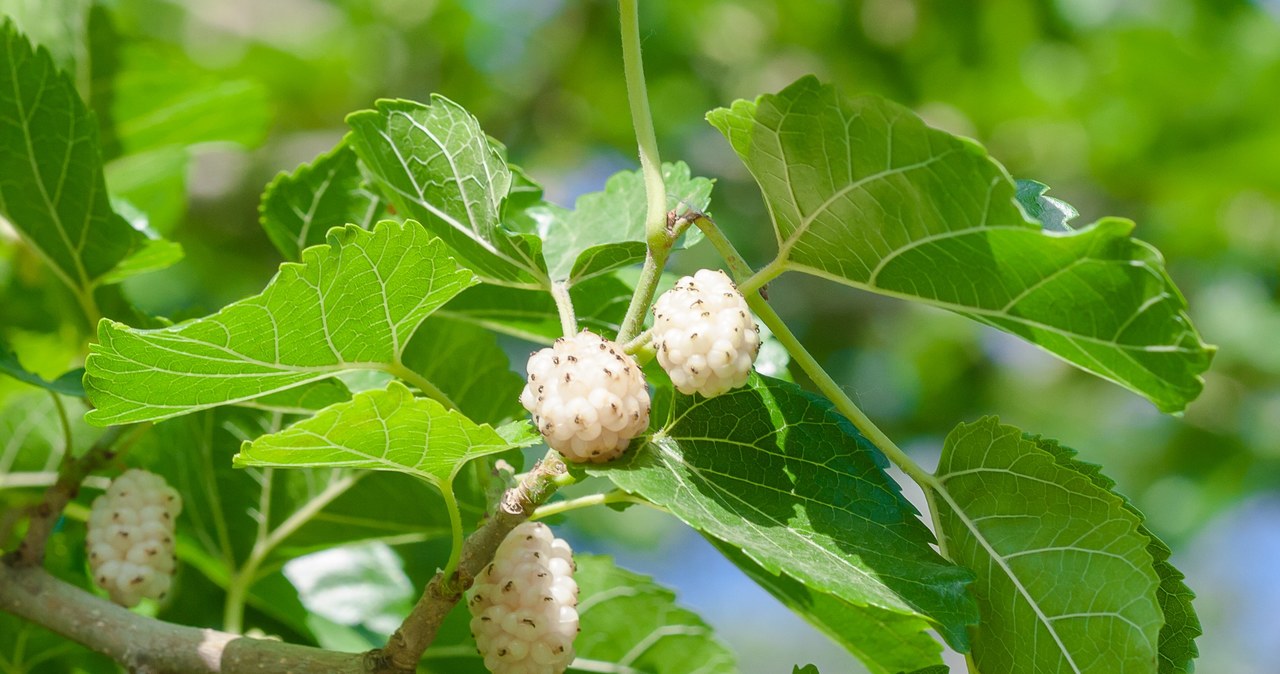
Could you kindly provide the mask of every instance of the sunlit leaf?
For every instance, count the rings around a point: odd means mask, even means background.
[[[478,457],[532,444],[540,438],[526,420],[495,429],[478,424],[430,399],[414,397],[411,391],[397,382],[391,382],[387,389],[361,392],[347,402],[337,404],[280,432],[262,436],[244,445],[234,462],[238,466],[320,467],[400,471],[414,475],[442,487],[447,486],[465,462]]]
[[[161,419],[209,407],[247,400],[354,369],[392,369],[423,319],[475,280],[471,273],[458,267],[442,244],[415,223],[382,222],[371,232],[352,226],[329,232],[329,245],[306,250],[301,263],[285,263],[263,293],[227,306],[215,315],[156,330],[138,330],[105,320],[86,364],[86,387],[95,406],[89,421],[101,425]]]
[[[375,109],[353,113],[346,118],[352,130],[346,141],[372,173],[375,182],[401,215],[418,220],[434,234],[442,238],[467,266],[489,282],[536,289],[547,285],[545,265],[542,261],[539,242],[535,236],[514,234],[501,227],[500,210],[513,178],[500,150],[481,129],[477,120],[459,105],[441,96],[433,96],[429,105],[400,100],[378,100]]]
[[[668,419],[654,419],[659,430],[616,462],[588,470],[661,506],[699,531],[738,548],[770,574],[785,573],[817,592],[834,595],[856,610],[866,607],[932,622],[951,643],[965,647],[967,626],[977,621],[976,608],[965,591],[972,574],[943,560],[931,547],[932,537],[884,470],[888,461],[822,398],[805,392],[792,384],[753,375],[748,386],[711,399],[676,395]]]
[[[846,98],[814,79],[805,77],[781,92],[710,112],[708,119],[724,133],[761,186],[773,218],[783,266],[868,290],[948,309],[1023,338],[1076,365],[1146,396],[1164,411],[1178,411],[1199,394],[1214,349],[1202,342],[1185,311],[1185,301],[1165,271],[1160,254],[1149,245],[1131,237],[1133,222],[1110,217],[1070,233],[1051,232],[1028,220],[1015,201],[1015,185],[1003,168],[973,142],[928,127],[907,109],[876,97]]]
[[[1194,670],[1193,661],[1200,655],[1194,639],[1203,633],[1192,602],[1196,596],[1183,581],[1184,575],[1168,561],[1171,553],[1168,546],[1151,532],[1145,525],[1141,523],[1138,532],[1149,539],[1147,550],[1153,558],[1155,570],[1160,580],[1157,597],[1164,619],[1159,638],[1159,674],[1184,674]],[[1100,466],[1077,459],[1075,451],[1048,439],[1036,438],[1037,447],[1054,455],[1059,464],[1067,466],[1086,476],[1099,488],[1114,493],[1115,482],[1101,472]],[[1143,514],[1123,495],[1118,495],[1123,499],[1125,508],[1142,521]]]
[[[1158,638],[1163,621],[1157,594],[1160,584],[1149,548],[1151,541],[1134,511],[1087,468],[1072,460],[1070,452],[989,418],[958,426],[946,439],[937,472],[940,533],[947,555],[978,573],[972,589],[980,608],[981,622],[974,631],[972,657],[980,671],[1157,672]]]

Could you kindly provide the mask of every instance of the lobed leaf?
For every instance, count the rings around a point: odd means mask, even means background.
[[[973,633],[972,657],[979,671],[1092,672],[1155,672],[1163,613],[1156,595],[1161,582],[1154,570],[1149,538],[1135,512],[1100,479],[1056,445],[1025,434],[988,417],[972,424],[961,424],[947,437],[937,471],[939,536],[949,556],[979,574],[972,588],[983,618]]]
[[[47,49],[34,49],[7,18],[0,23],[0,95],[0,213],[39,252],[60,279],[89,306],[94,286],[142,243],[142,235],[112,210],[104,181],[96,121],[77,94],[70,77],[57,70]]]
[[[350,401],[334,405],[277,433],[262,436],[244,444],[234,460],[235,466],[324,467],[398,471],[413,475],[446,489],[459,469],[469,460],[513,448],[535,444],[539,437],[525,420],[495,429],[479,424],[431,399],[417,398],[403,385],[393,380],[386,389],[365,391],[355,395]]]
[[[1146,396],[1164,411],[1178,411],[1199,394],[1214,349],[1201,341],[1186,312],[1185,301],[1167,274],[1158,251],[1131,236],[1133,222],[1109,217],[1076,231],[1053,233],[1030,221],[1015,201],[1015,185],[1003,168],[973,142],[928,127],[907,109],[874,96],[847,99],[808,76],[777,93],[712,111],[707,117],[726,137],[759,183],[773,218],[783,266],[870,291],[945,308],[1023,338],[1077,366]]]
[[[675,395],[661,428],[618,462],[588,470],[661,506],[701,532],[742,550],[750,559],[772,575],[784,573],[815,591],[836,596],[856,611],[887,612],[935,624],[947,640],[962,650],[967,646],[966,626],[977,621],[976,607],[965,591],[972,574],[943,560],[931,547],[933,538],[885,471],[887,460],[821,397],[805,392],[795,385],[754,375],[747,386],[712,399]]]
[[[419,220],[432,233],[444,240],[460,259],[486,281],[519,287],[546,288],[548,279],[537,237],[512,233],[501,226],[500,212],[512,183],[512,174],[499,147],[482,131],[477,120],[458,104],[434,94],[429,105],[403,100],[379,100],[374,109],[353,113],[346,118],[352,130],[345,140],[370,171],[375,182],[401,215]]]
[[[370,230],[376,220],[385,213],[386,205],[380,196],[366,189],[356,154],[343,142],[311,163],[300,166],[292,173],[280,173],[266,188],[259,207],[260,223],[270,239],[286,260],[297,261],[305,248],[324,243],[327,231],[333,227],[351,223]]]
[[[92,345],[86,364],[85,386],[96,409],[87,416],[93,424],[104,425],[162,419],[209,407],[248,400],[355,369],[398,369],[402,352],[424,318],[475,281],[472,274],[455,263],[444,246],[416,223],[381,222],[372,232],[352,226],[329,231],[329,246],[306,249],[302,263],[285,263],[263,293],[231,304],[214,315],[155,330],[134,329],[109,320],[99,325],[99,343]]]

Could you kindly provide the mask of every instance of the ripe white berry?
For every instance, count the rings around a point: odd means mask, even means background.
[[[611,460],[624,452],[631,439],[645,430],[649,423],[650,400],[647,386],[639,365],[618,344],[584,330],[577,335],[556,340],[554,346],[532,353],[527,365],[528,380],[520,398],[521,403],[532,415],[535,424],[549,446],[575,462],[602,462]]]
[[[572,644],[579,630],[579,618],[576,609],[579,588],[571,576],[574,569],[571,549],[563,539],[555,538],[546,524],[525,522],[515,528],[500,545],[493,561],[481,574],[473,586],[468,604],[472,617],[470,627],[487,669],[494,674],[561,674],[576,657]]]
[[[653,338],[658,360],[678,390],[687,395],[699,393],[707,397],[713,397],[745,384],[760,348],[759,329],[752,318],[744,297],[723,271],[704,269],[694,275],[681,278],[672,289],[664,293],[654,304],[655,323],[653,329]]]
[[[106,492],[94,500],[88,521],[87,544],[90,565],[95,582],[108,592],[113,602],[132,608],[144,597],[162,599],[169,590],[175,565],[174,542],[175,521],[182,508],[181,496],[159,476],[144,470],[130,469],[114,480]]]

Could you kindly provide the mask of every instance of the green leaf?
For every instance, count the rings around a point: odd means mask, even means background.
[[[911,672],[941,663],[941,645],[927,633],[931,626],[921,618],[866,606],[857,607],[834,595],[815,591],[787,575],[767,572],[733,547],[712,539],[712,543],[749,577],[789,608],[858,658],[874,674],[897,674]]]
[[[266,188],[259,209],[261,224],[272,242],[287,260],[299,261],[303,249],[323,243],[328,230],[336,225],[355,224],[365,229],[371,228],[377,218],[385,213],[385,204],[379,196],[367,190],[355,153],[344,142],[310,163],[300,166],[291,174],[281,172]]]
[[[797,665],[793,667],[793,674],[820,674],[818,669],[814,664],[809,664],[802,667]]]
[[[103,177],[96,123],[66,74],[57,71],[46,49],[35,50],[7,19],[0,26],[0,75],[0,212],[40,253],[56,274],[78,297],[88,316],[96,314],[92,297],[93,287],[140,244],[142,236],[111,209]]]
[[[1159,674],[1185,674],[1194,670],[1192,663],[1199,653],[1195,643],[1195,638],[1203,633],[1199,620],[1192,605],[1195,595],[1183,581],[1185,576],[1168,561],[1171,554],[1169,547],[1152,533],[1144,524],[1140,524],[1138,532],[1149,539],[1147,549],[1154,561],[1154,568],[1160,580],[1157,596],[1164,619],[1159,638]],[[1101,472],[1101,466],[1077,460],[1075,451],[1052,440],[1034,437],[1038,447],[1054,455],[1056,461],[1086,476],[1099,488],[1114,494],[1115,482]],[[1123,495],[1117,494],[1123,501],[1123,506],[1141,522],[1145,516]]]
[[[1049,232],[1027,219],[1015,200],[1015,186],[1003,168],[973,142],[927,127],[911,111],[876,97],[846,98],[809,76],[778,93],[710,112],[707,119],[723,132],[761,186],[774,221],[782,266],[870,291],[945,308],[1026,339],[1077,366],[1146,396],[1163,411],[1178,411],[1199,394],[1214,349],[1202,342],[1185,311],[1185,301],[1167,274],[1157,250],[1131,237],[1132,221],[1109,217],[1072,233]]]
[[[481,425],[431,399],[417,398],[403,385],[392,381],[387,389],[366,391],[355,395],[350,402],[337,404],[280,432],[263,436],[244,444],[234,460],[235,466],[325,467],[399,471],[413,475],[446,489],[460,468],[470,459],[536,443],[539,437],[526,420],[496,429]]]
[[[972,657],[979,671],[1156,672],[1157,640],[1163,620],[1156,593],[1160,584],[1139,516],[1094,476],[1054,445],[987,418],[971,424],[961,424],[947,437],[939,464],[937,514],[944,548],[950,557],[979,573],[972,587],[983,618],[974,631]]]
[[[952,644],[965,648],[967,626],[977,621],[976,608],[965,590],[972,574],[943,560],[931,547],[932,537],[884,470],[888,461],[824,400],[791,384],[754,375],[747,386],[712,399],[676,395],[661,429],[617,462],[588,470],[661,506],[701,532],[736,547],[771,574],[786,573],[814,591],[834,595],[857,610],[867,607],[932,622]]]
[[[472,274],[456,265],[443,245],[415,223],[382,222],[371,232],[353,226],[329,231],[329,245],[305,250],[302,263],[285,263],[263,293],[229,305],[216,314],[157,330],[137,330],[109,320],[99,325],[99,343],[91,346],[85,384],[95,407],[88,420],[99,425],[161,419],[217,405],[240,402],[354,369],[404,370],[398,359],[422,320],[474,281]]]
[[[374,109],[353,113],[346,118],[352,130],[345,139],[372,174],[375,182],[401,215],[419,220],[432,233],[442,238],[466,265],[488,282],[525,288],[544,288],[549,284],[537,237],[512,233],[501,227],[500,214],[513,177],[499,147],[483,132],[477,120],[458,104],[433,94],[430,105],[400,100],[379,100]]]
[[[1045,184],[1032,180],[1017,180],[1015,197],[1018,203],[1032,219],[1040,223],[1044,230],[1064,232],[1072,231],[1069,221],[1079,215],[1078,211],[1068,203],[1046,195],[1050,188]]]
[[[465,322],[434,316],[426,320],[404,349],[403,364],[438,385],[444,394],[469,418],[484,423],[496,423],[518,416],[522,418],[526,415],[518,399],[525,382],[523,378],[510,369],[508,359],[492,332]]]
[[[70,371],[51,381],[29,371],[23,366],[17,356],[4,339],[0,337],[0,372],[8,375],[18,380],[65,396],[78,397],[85,397],[86,393],[81,382],[84,370],[79,368]]]
[[[250,80],[229,78],[197,66],[176,47],[155,43],[132,42],[119,52],[120,63],[110,95],[110,114],[116,142],[125,154],[132,154],[169,146],[185,146],[217,141],[253,146],[262,141],[270,121],[270,109],[265,86]]]
[[[622,171],[609,178],[603,191],[587,194],[578,198],[572,211],[544,202],[530,209],[536,232],[544,241],[543,251],[551,278],[557,280],[567,279],[572,284],[626,266],[643,261],[646,251],[645,217],[646,207],[644,179],[640,171]],[[691,210],[704,211],[709,204],[713,180],[692,177],[688,166],[682,162],[663,165],[662,171],[668,197],[679,211]],[[681,240],[681,247],[689,247],[701,240],[701,231],[693,227]]]

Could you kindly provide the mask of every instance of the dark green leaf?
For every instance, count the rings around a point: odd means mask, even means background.
[[[888,461],[822,398],[805,392],[793,384],[753,375],[748,386],[712,399],[675,395],[668,419],[654,419],[662,428],[619,461],[588,471],[609,478],[620,487],[660,505],[701,532],[739,548],[770,574],[786,573],[814,591],[834,595],[856,610],[866,607],[932,622],[953,645],[965,647],[967,626],[977,621],[976,608],[965,590],[972,574],[943,560],[931,547],[932,537],[884,470]]]
[[[520,287],[546,288],[547,276],[538,241],[535,236],[514,234],[501,227],[500,212],[513,178],[500,149],[482,131],[477,120],[455,102],[433,95],[430,106],[404,100],[380,100],[375,109],[353,113],[346,119],[352,130],[345,140],[371,172],[376,183],[401,215],[416,219],[448,244],[467,266],[489,282]]]
[[[95,120],[78,96],[69,77],[57,71],[47,51],[34,49],[6,18],[0,25],[0,72],[0,213],[38,250],[61,280],[79,297],[87,315],[94,317],[93,287],[140,244],[142,236],[111,209],[103,177]]]
[[[446,490],[462,466],[470,459],[536,443],[539,437],[526,420],[495,429],[478,424],[430,399],[416,397],[403,385],[393,381],[387,389],[361,392],[347,402],[337,404],[280,432],[263,436],[244,444],[234,460],[236,466],[324,467],[399,471],[412,474]]]
[[[89,416],[91,422],[102,425],[161,419],[222,404],[240,402],[355,369],[397,370],[403,349],[426,316],[475,281],[471,273],[456,266],[443,245],[415,223],[382,222],[371,232],[353,226],[329,231],[329,246],[307,249],[301,263],[285,263],[263,293],[227,306],[215,315],[156,330],[136,330],[115,322],[103,322],[86,364],[86,387],[96,408]]]
[[[972,588],[981,610],[981,622],[974,631],[972,657],[980,671],[1144,672],[1157,672],[1157,639],[1163,622],[1157,592],[1160,583],[1139,517],[1090,473],[1095,467],[1081,467],[1058,447],[989,418],[958,426],[946,439],[938,470],[938,517],[944,549],[951,557],[979,574]]]
[[[292,174],[280,173],[266,188],[259,209],[261,224],[272,242],[287,260],[299,261],[303,249],[324,243],[327,231],[334,226],[354,224],[369,230],[378,218],[385,213],[385,204],[379,196],[367,190],[354,152],[344,142],[307,165],[300,166]]]
[[[857,657],[874,674],[900,674],[941,663],[941,645],[928,634],[929,624],[921,618],[866,606],[855,606],[833,595],[814,591],[789,576],[769,573],[753,562],[740,551],[719,541],[711,540],[713,544],[752,579],[789,608]]]
[[[724,133],[761,186],[774,220],[783,268],[803,271],[859,288],[948,309],[1023,338],[1080,367],[1144,395],[1165,411],[1178,411],[1199,394],[1214,349],[1202,342],[1185,311],[1185,301],[1165,271],[1159,252],[1131,236],[1133,222],[1109,217],[1070,233],[1049,232],[1029,221],[1016,203],[1014,184],[1003,168],[973,142],[927,127],[911,111],[876,97],[847,98],[807,77],[781,92],[710,112],[708,119]]]

